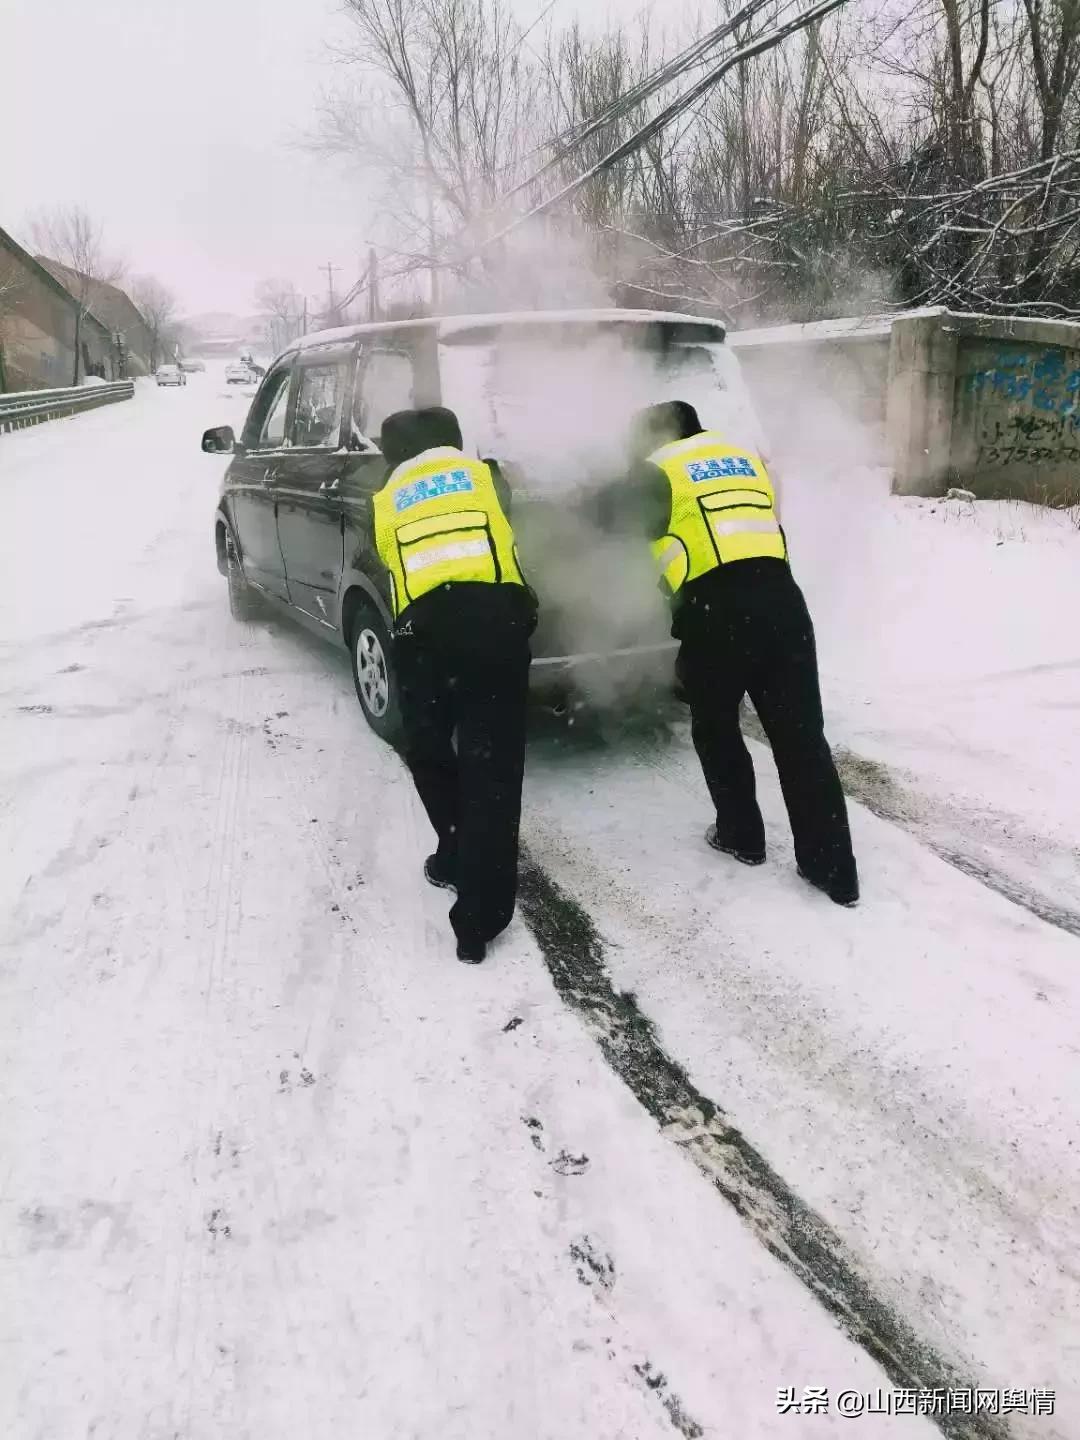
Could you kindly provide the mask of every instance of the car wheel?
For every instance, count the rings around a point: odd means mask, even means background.
[[[230,613],[235,620],[250,621],[259,617],[262,609],[259,595],[246,581],[231,537],[226,537],[226,572]]]
[[[353,673],[357,696],[365,719],[374,732],[387,743],[396,744],[401,738],[402,730],[397,679],[392,662],[392,646],[388,632],[380,617],[373,607],[365,605],[355,617],[350,638]]]

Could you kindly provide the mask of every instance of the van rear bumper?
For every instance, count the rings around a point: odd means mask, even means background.
[[[569,692],[609,699],[658,686],[670,687],[674,680],[674,666],[679,642],[668,640],[660,643],[596,653],[533,657],[530,675],[530,690],[534,693]]]

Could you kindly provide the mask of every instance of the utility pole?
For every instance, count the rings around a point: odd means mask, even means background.
[[[303,307],[302,328],[302,334],[306,336],[308,332],[308,300],[305,294]]]
[[[439,278],[437,260],[435,254],[436,243],[433,194],[431,184],[429,183],[427,195],[428,229],[428,244],[430,264],[430,301],[433,314],[437,314],[439,307]]]
[[[327,270],[328,278],[329,314],[336,319],[335,308],[335,304],[332,275],[335,270],[341,268],[335,266],[329,261],[325,266],[319,268]]]
[[[369,322],[376,322],[379,318],[378,271],[378,262],[375,250],[372,246],[369,250],[368,273],[368,279],[369,299],[368,306]]]

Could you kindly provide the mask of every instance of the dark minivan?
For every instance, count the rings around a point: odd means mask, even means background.
[[[389,473],[377,444],[383,418],[394,410],[430,404],[446,404],[458,413],[468,453],[499,460],[513,489],[513,525],[527,575],[541,599],[541,619],[534,641],[533,685],[609,704],[671,675],[672,651],[666,607],[658,592],[645,545],[609,537],[595,524],[589,494],[623,472],[626,424],[635,407],[666,398],[685,398],[696,405],[703,423],[761,451],[760,431],[722,326],[712,321],[658,312],[603,310],[465,316],[356,326],[307,335],[275,360],[260,384],[238,439],[227,425],[205,432],[203,450],[231,454],[215,516],[216,553],[235,617],[248,620],[265,600],[284,607],[307,627],[350,650],[358,698],[368,723],[383,738],[394,741],[399,726],[386,576],[374,550],[370,501]]]

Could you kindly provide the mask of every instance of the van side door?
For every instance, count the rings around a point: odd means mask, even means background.
[[[388,583],[376,551],[372,523],[371,499],[387,479],[388,466],[379,448],[381,425],[386,416],[396,411],[433,402],[420,379],[415,347],[406,337],[388,333],[363,344],[358,359],[346,442],[350,452],[342,482],[345,511],[345,570],[365,576],[388,606]]]
[[[245,576],[251,582],[281,599],[289,599],[284,563],[278,541],[275,494],[276,473],[288,455],[286,427],[294,355],[283,358],[267,375],[253,402],[244,427],[241,444],[230,465],[228,493],[231,516]]]
[[[343,444],[343,431],[350,407],[355,360],[355,346],[299,354],[294,371],[294,398],[289,420],[289,450],[276,475],[277,529],[292,605],[330,629],[338,628],[337,598],[342,570],[343,542],[341,484],[349,454]]]

